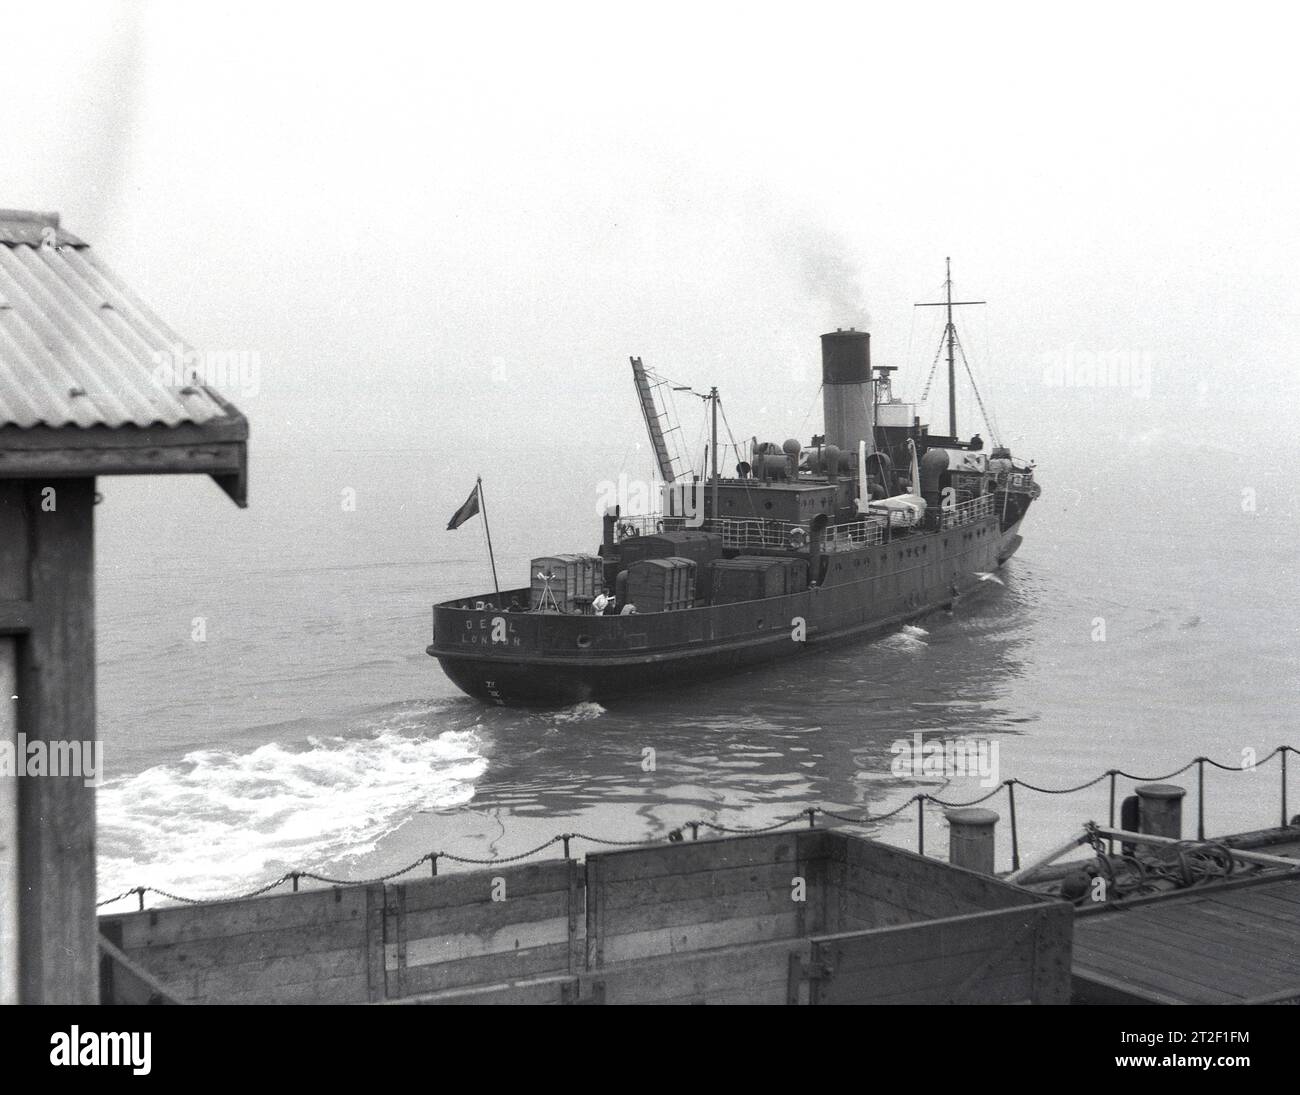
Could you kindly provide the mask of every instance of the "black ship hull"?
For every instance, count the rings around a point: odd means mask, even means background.
[[[484,595],[483,607],[435,606],[434,643],[427,649],[461,691],[490,703],[511,706],[560,706],[691,684],[762,664],[783,661],[826,646],[870,638],[943,608],[979,588],[1019,547],[1018,519],[1004,525],[995,511],[968,523],[834,553],[828,557],[822,585],[799,593],[740,603],[630,616],[594,616],[499,612]]]

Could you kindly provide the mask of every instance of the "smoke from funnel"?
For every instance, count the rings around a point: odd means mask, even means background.
[[[818,318],[825,329],[855,326],[860,329],[870,328],[870,317],[865,303],[864,276],[847,241],[828,229],[794,229],[786,241],[789,252],[797,257],[803,288],[809,299],[818,309]]]

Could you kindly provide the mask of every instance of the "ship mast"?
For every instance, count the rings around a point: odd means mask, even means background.
[[[712,516],[715,520],[719,518],[718,504],[719,481],[717,451],[718,441],[717,431],[718,421],[718,387],[712,386],[708,397],[711,403],[711,443],[710,447],[712,471],[712,501],[711,510]]]
[[[952,309],[957,306],[985,304],[985,301],[952,301],[951,258],[946,257],[945,301],[918,303],[915,307],[941,306],[946,308],[946,325],[944,335],[947,346],[949,416],[950,436],[955,439],[957,434],[955,387],[955,362],[954,351],[956,335]]]
[[[713,386],[708,393],[698,392],[686,385],[674,385],[672,390],[687,392],[709,404],[711,414],[710,437],[706,452],[706,462],[710,465],[710,469],[702,469],[701,475],[705,476],[704,481],[712,483],[712,514],[716,518],[718,514],[719,473],[718,468],[718,416],[720,399],[717,386]]]

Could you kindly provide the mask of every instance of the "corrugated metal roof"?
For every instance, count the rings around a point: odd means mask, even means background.
[[[202,424],[228,413],[207,389],[197,384],[174,383],[173,373],[180,373],[189,347],[93,254],[90,247],[59,227],[57,215],[0,210],[0,426],[137,426]]]

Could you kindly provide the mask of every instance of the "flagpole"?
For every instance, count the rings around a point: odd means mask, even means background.
[[[482,487],[481,476],[476,479],[480,506],[482,510],[487,541],[496,594],[499,599],[500,593],[490,533],[490,529]]]

